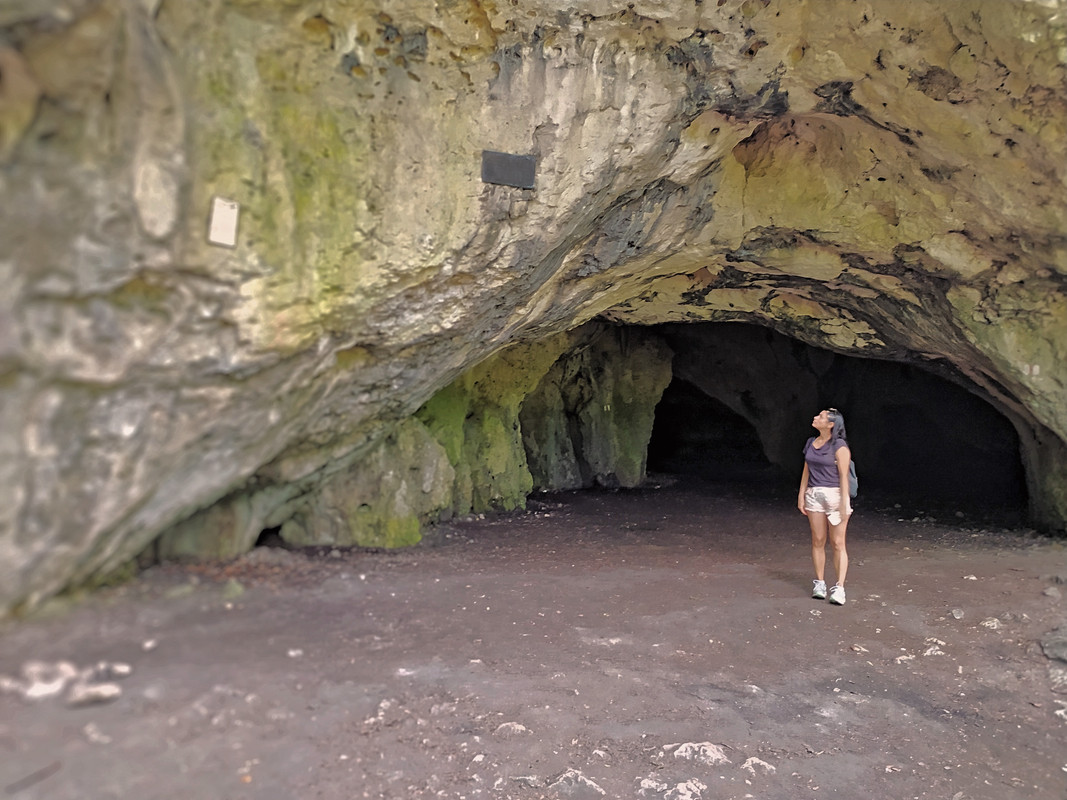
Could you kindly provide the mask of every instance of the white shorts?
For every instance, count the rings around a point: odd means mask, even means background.
[[[825,514],[830,524],[834,526],[840,525],[842,521],[841,508],[841,490],[837,487],[810,487],[805,491],[804,500],[805,511]]]

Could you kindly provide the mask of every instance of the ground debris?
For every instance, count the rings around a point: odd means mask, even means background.
[[[730,759],[726,756],[723,746],[709,742],[698,743],[688,742],[679,744],[669,744],[662,747],[659,756],[662,760],[668,754],[673,753],[674,758],[679,759],[693,761],[707,765],[730,764]]]
[[[133,672],[129,664],[103,661],[80,670],[70,661],[45,662],[32,659],[24,663],[21,670],[21,679],[0,675],[0,694],[7,693],[16,694],[28,701],[37,701],[59,696],[66,692],[66,703],[73,707],[109,702],[121,696],[122,690],[113,680],[127,677]]]
[[[923,656],[946,655],[942,647],[946,646],[947,643],[934,637],[927,637],[925,643],[927,646]]]
[[[1044,654],[1047,658],[1067,663],[1067,625],[1056,628],[1045,636],[1041,642],[1041,647]]]
[[[494,736],[509,737],[520,736],[529,732],[525,725],[512,721],[503,723],[496,728],[494,732]]]
[[[573,798],[579,800],[603,796],[607,793],[596,783],[574,768],[568,768],[557,776],[550,778],[546,788],[560,797]]]
[[[776,767],[754,756],[747,759],[742,765],[741,769],[746,770],[754,776],[757,771],[757,767],[766,774],[771,774],[776,772]]]
[[[75,683],[68,692],[67,704],[73,707],[78,707],[109,702],[118,699],[122,693],[122,689],[117,684],[111,683],[93,684]]]

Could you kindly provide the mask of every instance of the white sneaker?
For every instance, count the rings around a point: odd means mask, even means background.
[[[813,586],[812,597],[821,600],[827,598],[827,589],[825,581],[816,579],[817,580],[813,580]]]
[[[829,601],[834,604],[840,605],[844,605],[846,601],[845,588],[839,585],[835,585],[830,589],[829,596]]]

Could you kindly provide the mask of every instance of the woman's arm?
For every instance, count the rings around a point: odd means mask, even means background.
[[[849,467],[851,459],[851,453],[850,449],[846,444],[836,450],[835,454],[835,458],[839,475],[839,481],[841,496],[841,511],[843,516],[847,518],[852,513],[851,506],[851,499],[849,495]]]
[[[805,508],[804,497],[807,488],[809,477],[809,468],[806,461],[803,470],[798,496],[798,507],[801,513],[807,516],[807,512]]]

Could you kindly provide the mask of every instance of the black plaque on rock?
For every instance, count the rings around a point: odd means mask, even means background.
[[[483,182],[533,190],[534,186],[536,167],[536,160],[534,156],[517,155],[485,150],[482,154],[482,168],[481,177]]]

